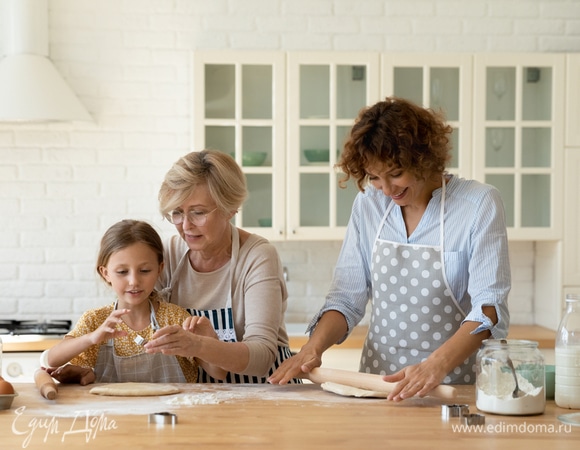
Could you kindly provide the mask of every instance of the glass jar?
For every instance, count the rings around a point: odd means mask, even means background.
[[[566,311],[561,321],[556,335],[555,356],[555,401],[558,406],[564,408],[580,409],[580,295],[576,294],[568,294],[566,297]]]
[[[525,340],[488,339],[483,341],[483,345],[477,353],[476,364],[476,406],[481,411],[495,414],[510,415],[525,415],[540,414],[544,412],[546,402],[544,385],[545,377],[544,358],[538,347],[538,342]]]

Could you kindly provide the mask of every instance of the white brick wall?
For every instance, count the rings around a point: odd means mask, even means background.
[[[165,172],[177,158],[190,150],[191,116],[190,55],[195,49],[429,51],[520,51],[543,52],[580,50],[580,1],[548,0],[358,0],[49,0],[50,50],[52,59],[95,118],[95,124],[0,124],[0,310],[3,317],[26,318],[77,318],[85,309],[99,305],[111,295],[94,274],[94,261],[100,236],[112,222],[128,217],[150,220],[164,235],[172,230],[160,220],[156,207],[156,192]],[[276,243],[290,274],[288,321],[307,321],[323,302],[340,246],[339,242],[301,243]],[[511,248],[514,283],[510,300],[515,322],[531,322],[533,274],[531,265],[534,243],[514,243]],[[0,32],[0,50],[4,38]]]

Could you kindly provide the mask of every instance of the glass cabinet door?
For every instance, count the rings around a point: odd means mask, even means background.
[[[283,53],[261,52],[195,52],[193,60],[194,111],[193,126],[194,130],[193,147],[198,151],[207,148],[217,149],[233,156],[246,174],[249,197],[233,220],[236,225],[247,229],[260,228],[254,231],[270,239],[281,239],[284,235],[285,174],[284,170],[285,148],[285,58]]]
[[[564,60],[562,55],[535,54],[527,55],[485,54],[475,56],[475,83],[476,105],[474,116],[475,177],[481,181],[496,186],[500,191],[504,202],[509,235],[511,239],[541,240],[559,238],[561,234],[561,196],[563,140],[563,108]]]
[[[343,190],[340,186],[341,174],[336,172],[334,167],[339,158],[343,144],[360,109],[378,101],[378,54],[362,53],[289,53],[288,58],[288,200],[287,239],[342,239],[349,219],[353,200],[358,191],[351,179]]]
[[[452,153],[452,159],[448,165],[448,171],[466,178],[471,177],[472,148],[471,143],[471,128],[472,94],[471,90],[472,76],[472,55],[448,54],[437,55],[429,54],[388,54],[381,55],[381,90],[383,97],[394,96],[405,98],[425,107],[431,108],[437,111],[442,111],[447,121],[453,128],[453,133],[451,137]]]

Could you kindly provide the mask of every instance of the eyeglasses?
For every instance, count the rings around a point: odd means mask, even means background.
[[[175,225],[179,225],[182,224],[185,218],[192,224],[196,226],[204,226],[207,221],[207,216],[218,209],[217,207],[209,212],[203,212],[194,210],[190,210],[186,213],[180,210],[173,210],[167,213],[165,217],[169,222]]]

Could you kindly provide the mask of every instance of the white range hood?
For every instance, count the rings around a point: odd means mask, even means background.
[[[0,22],[5,54],[0,60],[0,122],[41,122],[64,121],[92,121],[91,116],[62,77],[48,57],[48,0],[0,0]]]

